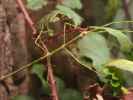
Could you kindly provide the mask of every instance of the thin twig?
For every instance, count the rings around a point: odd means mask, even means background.
[[[51,92],[52,100],[59,100],[57,88],[55,79],[53,73],[53,71],[51,61],[51,57],[49,57],[51,56],[47,57],[47,61],[48,71],[48,79],[49,85],[51,89]]]
[[[122,24],[120,23],[126,24],[133,23],[133,20],[118,20],[120,21],[115,21],[108,23],[104,25],[101,26],[106,27],[113,25],[114,24]]]
[[[17,3],[25,17],[25,18],[27,21],[33,32],[33,34],[36,34],[37,31],[34,25],[35,25],[28,13],[22,1],[23,0],[16,0]]]
[[[81,33],[69,41],[65,44],[62,45],[58,48],[49,53],[48,53],[45,55],[37,59],[26,65],[19,67],[19,69],[17,69],[17,70],[5,75],[0,77],[0,80],[3,80],[15,74],[28,68],[32,66],[33,64],[45,59],[49,56],[51,56],[58,52],[62,50],[66,47],[74,42],[79,39],[83,37],[84,32]],[[91,32],[95,31],[95,29],[93,30],[88,31],[88,33]]]
[[[57,88],[55,79],[54,78],[52,66],[51,61],[51,56],[48,56],[47,59],[47,64],[48,72],[48,76],[47,74],[49,84],[51,91],[52,100],[59,100]],[[49,51],[47,47],[43,42],[42,40],[41,42],[42,46],[45,50],[44,53],[44,55],[46,50],[46,54],[49,54]]]
[[[82,32],[77,36],[72,39],[65,44],[61,45],[60,47],[45,55],[31,62],[30,63],[20,67],[17,67],[20,69],[17,69],[17,70],[5,75],[0,77],[0,81],[5,79],[11,76],[16,74],[17,73],[26,69],[30,67],[35,63],[39,62],[39,61],[43,60],[49,56],[51,56],[63,49],[69,45],[82,37],[83,37],[83,35],[84,31]],[[132,21],[128,21],[127,20],[123,21],[117,21],[113,22],[103,25],[104,27],[107,26],[105,27],[112,25],[113,24],[128,23],[133,23],[133,19]],[[91,29],[93,30],[87,31],[87,33],[96,31],[96,29]],[[85,35],[87,35],[86,33]]]
[[[66,48],[64,48],[69,55],[77,62],[81,65],[91,70],[91,71],[95,71],[93,72],[97,73],[94,69],[94,67],[90,65],[90,66],[87,65],[81,62],[78,58],[74,56],[72,52]]]

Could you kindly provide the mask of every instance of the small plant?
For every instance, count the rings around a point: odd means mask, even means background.
[[[32,66],[31,71],[32,74],[36,75],[42,84],[42,90],[45,95],[51,96],[52,100],[83,100],[83,96],[78,90],[66,87],[66,85],[62,79],[58,77],[54,77],[53,72],[52,58],[54,54],[62,50],[63,51],[76,62],[87,71],[89,70],[95,73],[98,77],[104,84],[104,86],[108,86],[111,87],[113,96],[117,96],[121,94],[128,86],[133,86],[133,81],[131,77],[133,76],[133,60],[132,62],[133,54],[132,56],[133,44],[129,38],[126,33],[131,31],[127,31],[120,29],[116,29],[108,26],[115,24],[124,23],[132,23],[133,21],[125,21],[113,22],[100,26],[90,26],[83,28],[80,26],[84,20],[77,12],[82,9],[82,4],[80,0],[61,0],[61,2],[56,2],[55,9],[50,12],[39,20],[36,27],[31,19],[28,14],[25,8],[21,8],[23,4],[21,0],[17,3],[20,5],[21,9],[24,14],[26,19],[32,30],[35,36],[35,44],[43,53],[42,57],[39,58],[27,65],[22,67],[16,71],[9,75],[12,75],[29,67]],[[27,8],[34,11],[38,11],[48,4],[48,0],[27,0]],[[46,43],[52,40],[49,40],[57,37],[63,37],[63,43],[58,48],[54,49],[49,49]],[[112,0],[115,4],[113,5],[111,0],[109,0],[108,4],[112,8],[108,8],[107,11],[111,11],[112,14],[116,9],[119,4],[118,0]],[[53,26],[56,22],[60,22],[63,26],[63,31],[55,35],[55,30]],[[118,50],[118,54],[123,56],[114,58],[111,50],[114,49],[114,43]],[[29,100],[32,98],[21,96],[17,96],[14,100],[20,100],[23,98]],[[38,62],[43,60],[46,59],[46,63],[42,64]],[[67,40],[69,32],[73,38]],[[107,19],[113,16],[108,14]],[[130,74],[130,77],[127,76]]]

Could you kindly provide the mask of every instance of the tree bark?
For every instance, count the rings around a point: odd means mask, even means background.
[[[27,37],[25,26],[25,20],[23,15],[19,10],[17,4],[15,0],[0,0],[0,56],[0,77],[1,77],[15,70],[28,63],[28,58],[27,41]],[[27,79],[27,71],[21,73],[19,73],[14,76],[16,77],[12,77],[12,76],[0,82],[0,100],[10,100],[10,97],[17,95],[19,93],[26,94],[28,91],[28,83],[26,77]],[[17,84],[15,83],[13,83],[17,80],[20,84],[15,85]]]

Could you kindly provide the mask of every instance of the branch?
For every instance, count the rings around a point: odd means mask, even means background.
[[[58,48],[49,53],[48,53],[45,55],[37,59],[26,65],[19,67],[20,68],[15,71],[13,71],[13,72],[0,77],[0,81],[5,79],[15,74],[28,68],[32,66],[33,64],[43,60],[50,56],[51,56],[58,52],[62,50],[66,47],[68,46],[77,40],[81,38],[85,35],[88,35],[86,33],[92,32],[96,30],[94,28],[93,30],[87,31],[83,32],[85,31],[82,32],[77,36],[69,41],[65,44],[62,45]]]
[[[52,66],[51,61],[50,55],[48,58],[47,56],[47,60],[48,72],[48,79],[49,85],[51,89],[51,92],[52,100],[59,100],[57,88],[55,79],[54,78]]]
[[[35,60],[30,63],[20,67],[17,68],[20,68],[15,71],[13,71],[13,72],[0,77],[0,81],[5,79],[11,76],[16,74],[17,73],[26,69],[32,66],[33,64],[45,59],[50,56],[51,56],[56,53],[62,50],[67,47],[67,46],[71,44],[77,40],[88,34],[88,33],[96,31],[96,29],[93,29],[89,31],[84,31],[79,34],[79,35],[75,37],[71,40],[67,42],[67,43],[62,45],[58,48],[49,53],[48,53],[45,55]],[[112,25],[113,24],[128,23],[133,23],[133,19],[132,21],[117,21],[113,22],[103,25],[102,26],[106,27]]]
[[[49,85],[51,90],[52,100],[59,100],[57,88],[55,79],[54,78],[52,66],[51,61],[51,56],[48,56],[47,59],[48,75],[47,74]],[[41,41],[42,47],[43,49],[44,47],[45,52],[44,50],[44,54],[46,51],[46,54],[49,54],[48,48],[46,46],[43,42],[44,41]]]
[[[18,5],[25,17],[25,18],[27,21],[33,32],[33,34],[36,34],[37,31],[34,25],[35,25],[28,13],[22,1],[23,0],[16,0],[16,1]]]

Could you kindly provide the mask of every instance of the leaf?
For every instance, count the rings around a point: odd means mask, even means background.
[[[123,59],[120,59],[113,61],[107,64],[106,66],[110,66],[118,69],[122,71],[122,74],[124,78],[125,79],[127,84],[129,85],[127,86],[133,86],[133,77],[132,79],[133,75],[133,61],[131,61]]]
[[[37,10],[41,9],[44,5],[47,5],[47,0],[27,0],[27,7],[32,10]]]
[[[132,43],[129,39],[122,31],[110,28],[104,28],[107,32],[115,37],[116,37],[119,42],[121,46],[121,49],[125,51],[130,50],[132,46]]]
[[[32,73],[35,74],[40,78],[44,77],[43,76],[44,69],[44,65],[42,64],[34,64],[32,67]]]
[[[81,9],[82,8],[82,4],[80,0],[63,0],[63,4],[62,2],[63,5],[73,9]]]
[[[132,42],[130,40],[122,31],[110,28],[104,27],[96,27],[94,28],[105,30],[106,31],[111,35],[115,37],[117,37],[115,38],[119,41],[121,48],[122,51],[130,51],[133,46]]]
[[[110,59],[110,57],[109,48],[108,48],[104,37],[101,35],[94,33],[90,33],[84,37],[80,40],[78,42],[79,53],[81,57],[86,57],[92,59],[93,63],[93,65],[97,67],[97,68],[103,64],[107,63]]]
[[[60,100],[83,100],[83,98],[80,92],[77,91],[73,89],[66,89],[65,91],[61,93],[61,95]]]
[[[76,13],[70,8],[66,7],[62,5],[57,5],[56,7],[58,11],[59,9],[60,13],[66,16],[71,19],[76,26],[81,24],[81,23],[83,19]]]
[[[118,59],[118,60],[113,61],[107,64],[106,66],[112,66],[122,70],[127,71],[133,73],[133,61],[126,60],[122,59]]]
[[[56,16],[61,13],[60,12],[59,10],[55,10],[51,12],[44,17],[39,21],[42,23],[46,23],[47,24],[51,22],[55,22],[59,20],[60,19]]]
[[[44,69],[44,65],[42,64],[34,64],[32,67],[32,73],[38,76],[38,77],[41,81],[43,86],[43,88],[45,91],[45,93],[49,95],[50,93],[50,91],[48,83],[44,78],[43,75]]]

